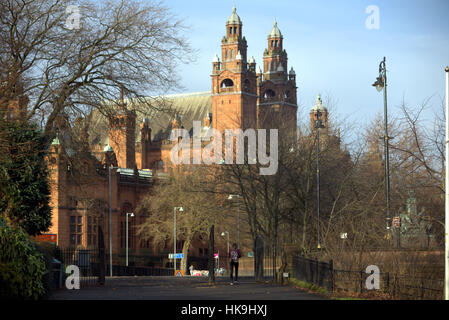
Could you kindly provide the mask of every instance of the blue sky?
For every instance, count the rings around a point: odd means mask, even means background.
[[[298,104],[309,110],[315,102],[317,94],[330,95],[338,102],[334,110],[342,117],[349,115],[352,120],[366,122],[383,111],[383,97],[371,85],[378,75],[379,62],[386,56],[388,75],[388,104],[390,113],[397,113],[403,98],[411,106],[416,106],[432,95],[432,110],[437,111],[444,94],[444,66],[449,65],[449,1],[445,0],[373,0],[367,1],[347,0],[343,1],[329,0],[300,1],[272,0],[238,0],[232,1],[166,0],[165,4],[191,27],[189,38],[192,46],[198,50],[197,62],[180,68],[181,83],[187,92],[204,91],[210,90],[211,61],[215,53],[220,53],[221,40],[225,32],[225,24],[234,4],[243,23],[243,33],[248,42],[248,57],[254,56],[259,65],[262,61],[263,51],[267,44],[267,36],[272,27],[275,18],[284,37],[284,47],[288,53],[289,70],[292,65],[297,73]],[[379,6],[380,30],[367,30],[365,23],[369,15],[365,10],[370,5]],[[301,118],[307,115],[299,114]]]

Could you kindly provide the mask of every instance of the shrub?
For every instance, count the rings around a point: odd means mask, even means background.
[[[31,241],[26,233],[20,227],[10,227],[3,218],[0,218],[0,298],[21,299],[37,299],[42,298],[45,293],[43,281],[47,271],[43,255],[39,253],[36,247]]]

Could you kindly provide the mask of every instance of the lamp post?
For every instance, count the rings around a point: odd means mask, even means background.
[[[317,168],[316,174],[317,182],[317,217],[318,221],[317,234],[317,248],[319,249],[321,248],[320,239],[320,164],[319,160],[320,160],[319,156],[320,150],[320,144],[319,139],[320,129],[325,127],[324,126],[322,122],[321,117],[322,114],[319,108],[316,112],[315,128],[316,130],[316,150],[317,156],[316,154]]]
[[[128,246],[129,248],[128,243],[128,216],[130,217],[134,217],[134,213],[126,213],[126,266],[128,266],[128,260],[129,262],[128,253]]]
[[[183,207],[174,207],[174,253],[173,257],[174,263],[174,272],[176,272],[176,238],[176,211],[179,210],[181,212],[183,212]]]
[[[229,232],[227,231],[225,231],[221,233],[221,236],[225,237],[223,236],[227,235],[227,254],[229,254]]]
[[[228,200],[232,200],[233,198],[237,197],[238,201],[238,209],[237,226],[237,244],[240,249],[240,215],[239,211],[240,205],[240,195],[231,195],[233,194],[229,195]]]
[[[445,154],[446,161],[445,187],[445,190],[445,245],[445,300],[449,300],[449,164],[448,166],[449,160],[449,66],[446,66],[445,70],[446,80],[445,100],[446,100],[446,155]]]
[[[386,58],[384,57],[379,66],[379,75],[373,85],[379,92],[383,90],[384,98],[384,142],[385,164],[385,181],[386,203],[386,229],[389,231],[391,228],[390,203],[390,185],[389,162],[389,140],[390,138],[388,134],[387,94],[387,87],[386,64]],[[398,249],[400,246],[400,230],[398,227],[397,245]]]
[[[113,274],[112,269],[112,188],[111,183],[112,185],[111,178],[111,170],[120,168],[111,166],[109,167],[108,168],[108,184],[109,210],[109,242],[110,268],[110,276],[112,277]]]

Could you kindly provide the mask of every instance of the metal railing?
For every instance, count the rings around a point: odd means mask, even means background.
[[[372,291],[367,289],[366,280],[371,275],[364,270],[341,270],[333,269],[333,261],[325,262],[298,256],[292,257],[292,276],[297,279],[326,289],[331,292],[343,292],[364,293]],[[444,293],[444,280],[438,273],[430,272],[415,274],[399,274],[386,272],[384,273],[379,273],[379,290],[394,299],[401,299],[424,300],[426,299],[437,300],[443,299]]]

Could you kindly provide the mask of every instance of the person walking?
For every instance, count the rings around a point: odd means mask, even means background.
[[[238,281],[238,276],[239,258],[241,257],[241,253],[236,243],[234,243],[229,253],[230,265],[230,275],[231,283],[229,284],[233,285],[235,280],[236,284]],[[235,279],[233,276],[233,272],[235,268]]]

